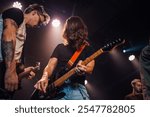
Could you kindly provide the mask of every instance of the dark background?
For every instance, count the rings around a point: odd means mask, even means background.
[[[66,19],[71,16],[74,15],[80,16],[85,22],[87,24],[89,32],[89,38],[95,50],[112,41],[116,39],[121,38],[126,40],[125,44],[119,47],[110,53],[105,53],[96,59],[96,65],[92,76],[88,80],[87,88],[90,94],[91,99],[100,100],[119,100],[124,99],[124,96],[132,91],[130,83],[135,77],[139,76],[139,70],[138,61],[140,53],[143,47],[149,43],[150,25],[150,21],[149,4],[148,0],[86,0],[17,0],[22,3],[23,7],[22,9],[33,3],[38,3],[43,5],[48,13],[51,17],[51,21],[56,17],[61,19],[62,26]],[[29,99],[30,95],[34,89],[33,87],[36,82],[41,77],[43,69],[44,69],[53,50],[60,41],[54,40],[60,37],[55,38],[55,39],[47,35],[53,35],[51,22],[45,27],[43,27],[36,29],[27,29],[27,40],[25,46],[25,63],[27,66],[31,65],[35,65],[36,60],[41,62],[41,69],[36,75],[35,79],[30,81],[26,80],[23,80],[22,85],[23,85],[23,89],[17,92],[14,99]],[[15,0],[1,0],[0,8],[0,12],[10,7]],[[131,54],[133,54],[137,57],[134,61],[130,62],[127,57]],[[130,51],[126,53],[121,52],[124,49],[130,49]]]

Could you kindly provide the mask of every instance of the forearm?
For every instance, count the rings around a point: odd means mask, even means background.
[[[14,58],[14,50],[15,48],[13,44],[13,40],[9,41],[5,41],[3,37],[2,46],[2,48],[4,60],[6,65],[6,68],[11,68],[15,65],[16,67],[16,64]]]
[[[48,63],[43,72],[43,73],[42,77],[45,78],[47,78],[51,76],[57,64],[57,58],[50,58],[49,62]]]
[[[9,19],[9,20],[7,19],[5,20],[4,21],[4,28],[2,36],[2,50],[4,59],[6,66],[6,68],[14,68],[12,67],[16,66],[16,64],[14,58],[15,49],[16,39],[16,32],[17,28],[14,21]]]
[[[49,78],[52,74],[52,71],[50,67],[49,69],[47,65],[43,72],[42,78],[47,78],[48,80],[48,76]]]

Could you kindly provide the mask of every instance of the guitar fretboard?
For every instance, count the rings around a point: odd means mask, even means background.
[[[84,65],[86,65],[93,60],[104,52],[102,49],[100,49],[97,51],[89,57],[85,59],[82,63]]]

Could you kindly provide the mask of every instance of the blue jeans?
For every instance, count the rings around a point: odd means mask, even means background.
[[[89,100],[89,95],[88,94],[85,86],[81,84],[76,83],[74,84],[68,83],[70,84],[65,84],[61,90],[60,91],[61,94],[62,92],[65,93],[65,96],[59,99],[60,100]]]

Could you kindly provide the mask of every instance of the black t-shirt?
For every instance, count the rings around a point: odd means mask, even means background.
[[[65,46],[64,44],[59,44],[55,49],[51,57],[51,58],[54,57],[58,59],[58,64],[56,68],[55,73],[59,71],[61,75],[59,76],[63,75],[61,74],[62,70],[64,72],[65,67],[72,56],[75,52],[76,50],[69,46],[70,45]],[[90,46],[86,46],[82,52],[79,56],[78,59],[77,59],[72,67],[72,68],[75,67],[79,60],[84,60],[88,57],[93,54],[94,51],[92,47]],[[84,84],[84,81],[86,77],[86,75],[78,76],[80,75],[74,75],[70,78],[73,83],[76,82],[82,84]]]
[[[12,8],[5,10],[2,14],[2,18],[5,19],[9,18],[14,20],[17,24],[18,26],[23,22],[24,18],[23,12],[19,9],[17,8]]]
[[[126,97],[125,95],[125,100],[143,100],[143,95],[142,94],[138,94],[134,95],[132,92],[130,95],[129,93]]]

